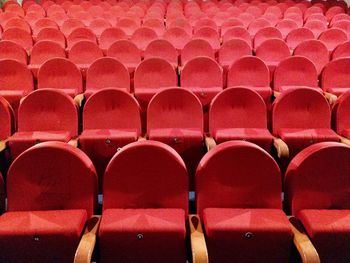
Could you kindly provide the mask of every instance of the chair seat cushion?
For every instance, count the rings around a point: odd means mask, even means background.
[[[220,129],[216,130],[214,134],[213,133],[214,138],[217,143],[220,143],[231,140],[244,140],[252,142],[258,145],[267,151],[270,152],[273,139],[273,137],[270,132],[266,129],[256,128],[232,128],[230,129]]]
[[[207,208],[203,210],[203,222],[208,246],[209,262],[231,263],[234,262],[265,262],[274,263],[289,262],[292,245],[292,232],[288,219],[281,209],[243,209],[221,208]],[[240,248],[238,250],[232,248]]]
[[[209,105],[213,98],[224,89],[221,87],[209,87],[205,88],[201,87],[184,87],[187,89],[191,91],[198,97],[201,102],[203,106],[205,106]]]
[[[302,210],[297,215],[297,216],[305,227],[306,231],[319,254],[321,262],[334,263],[343,263],[350,262],[350,210]]]
[[[108,209],[103,212],[102,220],[99,231],[101,252],[101,262],[108,263],[116,262],[131,263],[144,263],[149,262],[160,263],[166,262],[177,263],[186,261],[186,253],[185,248],[186,244],[186,234],[185,211],[181,209]]]
[[[0,262],[22,263],[25,262],[51,262],[56,263],[60,262],[64,263],[73,262],[75,252],[78,246],[87,218],[87,212],[84,210],[58,210],[56,211],[45,211],[13,212],[8,212],[0,216],[0,245],[1,249],[0,258]]]
[[[9,138],[9,145],[11,153],[12,158],[15,158],[24,151],[34,145],[40,142],[52,141],[56,141],[67,142],[71,139],[71,133],[64,131],[44,131],[46,132],[38,131],[33,132],[17,132]]]

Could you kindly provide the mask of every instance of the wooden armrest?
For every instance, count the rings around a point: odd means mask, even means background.
[[[217,145],[213,137],[205,137],[205,143],[207,150],[208,151],[209,151],[215,147]]]
[[[340,142],[350,147],[350,140],[344,137],[340,136]]]
[[[332,105],[336,102],[337,98],[337,96],[333,94],[326,92],[324,92],[324,95],[328,101],[330,105]]]
[[[273,91],[273,96],[276,98],[282,93],[278,91]]]
[[[7,140],[2,140],[4,141],[0,141],[0,152],[2,152],[6,149],[7,145]]]
[[[90,263],[96,242],[96,236],[99,226],[101,220],[101,216],[97,215],[94,215],[88,220],[86,228],[84,233],[79,244],[75,254],[74,263]]]
[[[147,140],[146,136],[142,136],[138,137],[137,141],[146,141]]]
[[[67,143],[77,148],[78,146],[78,138],[74,138],[76,139],[72,139]]]
[[[307,235],[304,231],[301,225],[295,217],[290,217],[289,219],[294,237],[293,241],[301,257],[303,263],[320,263],[320,259],[318,254],[315,248]]]
[[[192,257],[193,263],[208,263],[209,261],[208,257],[208,253],[206,245],[205,238],[202,228],[201,222],[199,216],[197,215],[189,215],[190,233]]]
[[[277,151],[277,154],[279,158],[288,158],[289,156],[289,151],[288,146],[282,139],[274,137],[273,140],[273,144]]]
[[[81,107],[83,102],[85,98],[84,94],[79,94],[75,96],[74,99],[75,103],[80,107]]]

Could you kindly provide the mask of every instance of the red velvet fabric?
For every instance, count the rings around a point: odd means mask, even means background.
[[[344,94],[340,96],[334,105],[332,111],[332,119],[335,130],[338,134],[344,136],[348,138],[350,138],[350,121],[348,117],[349,116],[350,108],[350,91],[348,91],[344,93]]]
[[[350,41],[347,41],[342,44],[338,45],[334,50],[332,54],[333,61],[334,60],[338,58],[349,57],[350,57]]]
[[[301,43],[308,40],[314,39],[315,37],[313,33],[310,29],[304,28],[298,28],[291,31],[290,32],[287,36],[286,38],[286,42],[290,49],[293,50]]]
[[[153,29],[146,27],[140,27],[135,30],[130,39],[133,43],[135,43],[139,50],[144,51],[150,42],[157,39],[158,38],[157,34]]]
[[[186,65],[187,62],[197,57],[204,56],[214,59],[215,59],[215,54],[214,50],[210,44],[206,40],[202,39],[194,39],[190,41],[183,47],[183,48],[181,52],[181,64],[182,66]]]
[[[0,216],[5,210],[5,199],[6,195],[5,194],[5,185],[1,172],[0,174]]]
[[[1,245],[0,261],[4,263],[20,263],[24,262],[37,263],[44,263],[48,262],[57,263],[66,263],[73,262],[76,249],[77,249],[87,218],[87,214],[85,210],[59,210],[55,211],[36,211],[10,212],[6,213],[0,217],[0,247]]]
[[[334,60],[327,64],[324,69],[322,73],[322,80],[321,84],[324,91],[334,93],[338,96],[345,92],[349,90],[350,86],[350,58],[341,58]]]
[[[341,44],[347,41],[348,39],[347,33],[344,31],[338,28],[330,28],[321,33],[319,37],[319,40],[323,42],[327,47],[330,53],[340,44]]]
[[[223,43],[224,43],[232,39],[241,39],[245,41],[250,46],[252,46],[252,42],[251,37],[249,33],[245,27],[241,26],[235,26],[231,28],[230,28],[224,33],[222,37],[223,39]]]
[[[15,127],[14,126],[14,113],[11,106],[10,105],[7,101],[7,100],[0,96],[0,117],[2,124],[1,122],[0,129],[0,140],[6,140],[13,132]]]
[[[127,38],[125,33],[122,29],[118,28],[107,28],[102,32],[100,37],[99,40],[99,45],[102,50],[106,53],[113,43],[119,40]]]
[[[3,41],[0,42],[0,59],[7,59],[16,60],[21,63],[26,64],[27,64],[28,60],[28,56],[25,50],[22,46],[15,43],[15,42],[3,40]]]
[[[33,40],[31,34],[25,30],[20,28],[17,28],[13,27],[15,28],[10,28],[4,32],[3,32],[2,36],[2,40],[7,40],[12,41],[21,46],[28,52],[30,51],[33,45]]]
[[[252,50],[249,44],[245,41],[241,39],[232,39],[223,43],[218,53],[218,59],[219,63],[223,68],[227,70],[235,61],[244,56],[247,56],[252,55]]]
[[[203,220],[207,242],[209,258],[209,262],[217,263],[248,262],[246,263],[261,262],[272,263],[289,262],[291,253],[292,243],[292,233],[289,221],[281,209],[269,209],[209,208],[203,210]],[[251,235],[250,239],[247,235]]]
[[[78,27],[71,31],[72,32],[67,35],[67,47],[69,51],[71,47],[78,42],[85,40],[86,41],[90,41],[94,43],[97,43],[97,40],[95,35],[90,29],[83,27]]]
[[[63,33],[57,29],[51,28],[45,28],[41,30],[37,36],[36,39],[37,42],[46,40],[55,42],[59,44],[63,48],[67,47],[66,46],[66,41],[65,37]]]
[[[178,52],[174,46],[168,41],[163,39],[156,39],[149,43],[149,44],[146,48],[144,54],[144,58],[146,59],[154,57],[158,57],[162,58],[166,60],[172,65],[176,68],[178,65]]]
[[[102,263],[111,263],[115,262],[132,263],[136,262],[145,263],[151,262],[158,263],[168,262],[177,263],[186,261],[186,221],[185,211],[181,209],[171,209],[108,209],[104,211],[99,231],[101,260]]]
[[[205,26],[200,28],[194,32],[193,38],[197,39],[201,39],[205,40],[211,45],[212,49],[217,50],[221,49],[220,48],[220,46],[219,35],[218,30],[212,28],[212,27]]]
[[[191,40],[191,36],[189,33],[187,33],[185,29],[178,27],[169,27],[165,33],[164,32],[163,38],[171,43],[177,50],[181,52],[181,51],[187,43]],[[191,34],[192,34],[192,28],[190,25]]]
[[[271,26],[269,27],[265,27],[257,31],[254,37],[254,48],[256,49],[265,41],[269,39],[282,39],[282,35],[280,31],[276,28]]]

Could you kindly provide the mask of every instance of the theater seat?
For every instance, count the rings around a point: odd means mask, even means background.
[[[40,142],[47,141],[57,141],[68,142],[78,135],[78,109],[73,99],[61,91],[50,89],[41,89],[33,92],[26,96],[21,103],[18,112],[18,130],[14,135],[9,138],[9,145],[11,156],[13,160],[20,154],[28,148]]]
[[[165,59],[171,64],[172,64],[174,68],[177,68],[178,64],[178,53],[176,49],[171,43],[166,40],[162,39],[156,39],[149,43],[145,50],[144,55],[144,59],[152,58],[153,57],[157,57]]]
[[[164,262],[176,263],[181,262],[186,262],[186,218],[188,211],[188,176],[185,165],[179,155],[170,147],[162,143],[153,141],[143,141],[130,144],[121,149],[112,159],[108,165],[104,177],[104,204],[99,232],[101,263],[118,262],[130,263],[138,262],[142,263],[151,262],[157,263]],[[128,189],[128,193],[123,192]]]
[[[26,64],[28,63],[28,55],[26,51],[22,46],[15,43],[16,42],[9,41],[3,40],[5,41],[0,41],[0,59],[9,59],[16,60],[21,63]]]
[[[189,61],[194,58],[202,56],[205,56],[210,58],[215,59],[215,54],[214,50],[211,46],[206,40],[202,39],[194,39],[190,41],[189,41],[183,48],[181,52],[181,65],[183,66]]]
[[[1,215],[5,210],[5,186],[3,178],[1,172],[0,175],[0,217]]]
[[[35,146],[26,151],[14,161],[8,173],[7,187],[8,201],[8,211],[0,217],[0,243],[2,250],[0,257],[0,261],[14,263],[25,262],[73,262],[75,253],[77,249],[87,221],[92,215],[95,209],[97,183],[95,171],[92,163],[83,152],[73,146],[57,142],[47,142]]]
[[[342,263],[349,262],[350,258],[350,252],[349,239],[350,231],[349,222],[350,218],[349,183],[348,177],[350,170],[350,166],[348,161],[350,157],[350,150],[346,145],[333,142],[323,142],[311,146],[305,149],[296,156],[291,162],[288,168],[285,179],[286,195],[286,204],[292,215],[299,219],[309,236],[319,255],[321,262],[334,263]]]
[[[346,58],[342,58],[336,59],[328,63],[325,67],[322,73],[321,84],[323,91],[334,94],[334,95],[339,96],[350,89],[350,58],[348,57]]]

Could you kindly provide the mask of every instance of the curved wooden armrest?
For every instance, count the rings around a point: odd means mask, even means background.
[[[332,105],[336,102],[337,98],[337,96],[333,94],[326,92],[324,92],[324,95],[328,101],[330,105]]]
[[[350,147],[350,140],[344,137],[340,136],[340,142]]]
[[[138,137],[137,141],[146,141],[147,140],[146,136],[142,136]]]
[[[289,219],[294,237],[293,241],[301,257],[303,263],[320,263],[320,259],[318,254],[315,248],[307,235],[304,231],[301,225],[295,217],[289,217]]]
[[[96,236],[99,226],[101,220],[101,216],[97,215],[94,215],[88,220],[86,228],[84,233],[79,244],[75,254],[74,263],[91,263],[91,260],[94,249],[96,242]]]
[[[207,247],[206,246],[205,237],[203,232],[201,223],[200,219],[198,215],[189,215],[190,233],[192,256],[193,263],[209,263]]]
[[[81,107],[83,102],[85,98],[84,94],[79,94],[75,96],[74,99],[74,100],[77,106],[78,105],[80,107]]]
[[[78,148],[78,138],[74,138],[76,139],[70,139],[72,140],[68,141],[68,145],[69,144],[77,148]]]
[[[6,149],[7,145],[7,140],[2,140],[4,141],[0,141],[0,152],[2,152]]]
[[[207,150],[208,151],[209,151],[215,147],[217,145],[213,137],[207,137],[206,135],[205,139],[205,143]]]
[[[282,93],[278,91],[273,91],[273,96],[276,98]]]
[[[281,158],[288,158],[289,156],[289,151],[288,146],[282,139],[274,137],[273,142],[274,147],[276,148],[278,157]]]

